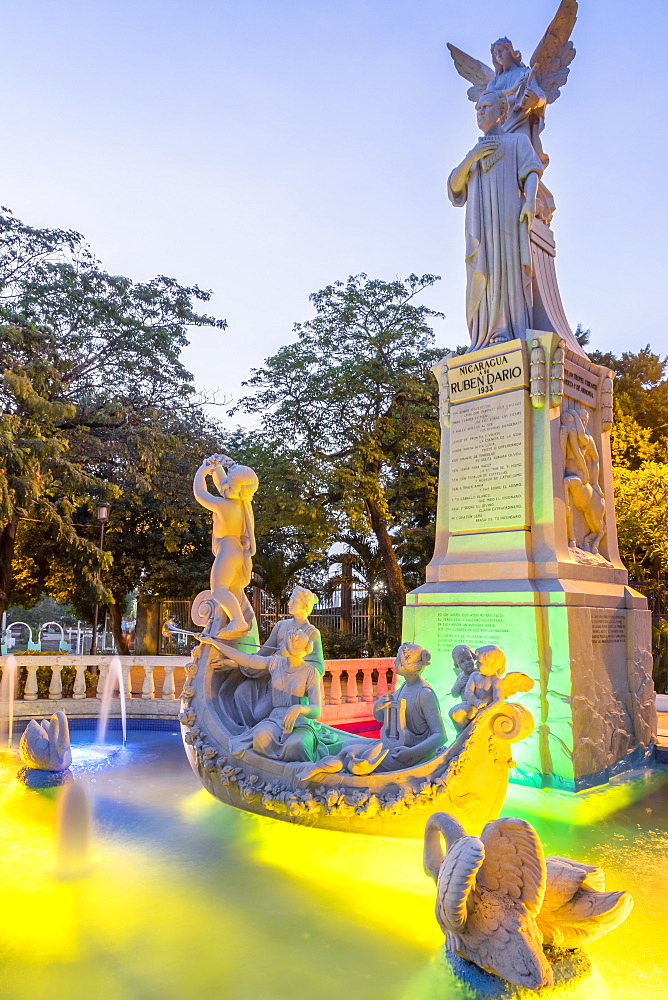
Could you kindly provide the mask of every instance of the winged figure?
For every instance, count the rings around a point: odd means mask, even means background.
[[[557,99],[568,77],[570,64],[577,53],[570,39],[577,16],[578,0],[561,0],[558,10],[533,54],[528,67],[523,63],[521,54],[506,37],[497,39],[491,46],[492,68],[448,42],[448,47],[458,73],[472,84],[467,93],[470,100],[476,103],[484,91],[502,92],[509,101],[509,113],[504,128],[507,132],[522,131],[528,135],[544,166],[549,162],[540,142],[540,133],[544,126],[545,107]]]
[[[600,868],[556,856],[545,859],[540,841],[533,827],[523,819],[501,818],[484,826],[481,837],[467,836],[461,824],[447,813],[434,813],[426,823],[424,838],[424,870],[437,884],[436,916],[451,952],[519,986],[536,989],[553,984],[553,973],[542,946],[572,949],[587,944],[620,925],[633,908],[633,900],[628,892],[605,892],[605,877]],[[442,836],[446,844],[445,855],[442,848]]]

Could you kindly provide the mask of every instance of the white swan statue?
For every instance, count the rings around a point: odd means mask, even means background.
[[[522,819],[502,818],[486,825],[480,838],[466,835],[462,825],[446,813],[435,813],[427,821],[424,838],[424,868],[437,884],[436,917],[445,935],[447,948],[454,954],[516,985],[534,990],[553,985],[552,969],[543,951],[541,933],[535,920],[542,906],[546,885],[546,868],[541,844],[533,828]],[[446,840],[446,854],[442,851],[441,836]]]
[[[553,973],[542,946],[572,950],[592,941],[620,925],[634,906],[629,892],[605,892],[604,874],[600,868],[559,857],[544,858],[542,846],[534,828],[522,819],[502,818],[485,825],[480,838],[467,835],[459,822],[445,813],[434,813],[426,823],[424,838],[424,868],[437,884],[436,916],[451,952],[516,985],[535,990],[553,985]],[[446,840],[446,854],[442,848],[441,836]]]
[[[50,721],[44,719],[41,723],[34,719],[29,722],[21,737],[19,749],[22,761],[27,768],[49,771],[61,771],[69,767],[72,762],[68,721],[64,712],[59,711],[52,715]]]

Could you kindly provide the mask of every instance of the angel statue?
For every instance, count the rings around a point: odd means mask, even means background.
[[[529,139],[545,170],[549,160],[542,147],[540,135],[544,127],[545,108],[559,97],[561,87],[565,85],[569,72],[569,66],[577,53],[570,39],[577,16],[578,0],[561,0],[558,10],[531,58],[529,67],[523,63],[521,54],[507,37],[500,38],[491,45],[492,68],[449,43],[448,47],[459,74],[474,85],[467,92],[470,100],[476,103],[484,92],[495,92],[505,95],[509,110],[502,131],[524,133]],[[553,197],[541,182],[537,195],[537,217],[549,225],[555,208]]]

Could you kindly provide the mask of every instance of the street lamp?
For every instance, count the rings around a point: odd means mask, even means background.
[[[104,534],[105,526],[109,518],[111,504],[105,501],[99,501],[97,505],[97,519],[100,526],[99,547],[102,554],[104,543]],[[94,607],[92,640],[90,651],[91,655],[97,655],[97,635],[99,606],[97,600]],[[101,568],[98,574],[98,582],[101,575]]]

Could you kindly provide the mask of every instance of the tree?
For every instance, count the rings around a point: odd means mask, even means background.
[[[76,232],[34,229],[17,220],[5,208],[0,215],[0,360],[4,375],[0,392],[3,416],[0,438],[0,611],[4,610],[11,584],[19,519],[33,519],[77,556],[77,574],[101,597],[96,581],[99,567],[111,565],[109,555],[102,561],[94,540],[77,530],[76,519],[98,499],[115,497],[129,461],[135,462],[137,475],[148,483],[159,458],[163,432],[157,418],[160,411],[186,402],[193,394],[192,378],[179,360],[189,325],[210,325],[224,330],[226,322],[195,311],[196,303],[209,301],[210,293],[163,276],[142,284],[106,273]]]
[[[255,391],[238,404],[249,413],[263,414],[263,432],[271,438],[287,443],[304,457],[312,490],[308,497],[310,505],[340,511],[340,526],[374,533],[381,557],[396,629],[400,627],[406,589],[396,549],[396,518],[390,509],[388,487],[394,469],[404,461],[408,478],[411,474],[411,457],[422,449],[438,450],[437,391],[430,369],[439,358],[428,319],[442,315],[413,300],[438,279],[433,274],[386,282],[361,274],[329,286],[310,296],[316,317],[294,327],[296,342],[282,348],[244,383]]]
[[[661,359],[648,345],[637,353],[625,352],[619,358],[610,353],[590,352],[590,360],[616,371],[615,388],[615,420],[612,431],[612,444],[614,464],[637,470],[646,461],[668,462],[668,358]]]
[[[660,580],[668,570],[668,464],[646,463],[641,469],[636,470],[620,467],[614,469],[615,502],[620,554],[634,580]]]

